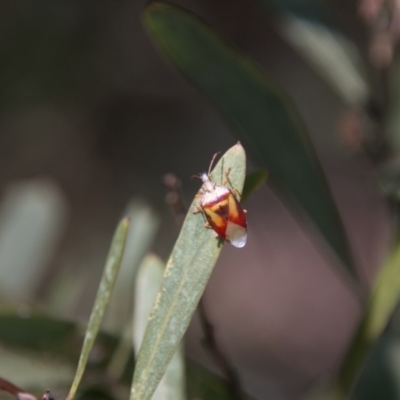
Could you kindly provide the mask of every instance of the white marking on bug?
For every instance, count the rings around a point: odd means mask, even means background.
[[[211,162],[208,173],[203,173],[199,176],[203,183],[199,195],[201,196],[200,203],[201,207],[197,207],[195,212],[202,211],[205,216],[204,208],[213,206],[224,200],[231,195],[235,197],[234,192],[239,194],[239,198],[241,197],[239,192],[235,189],[232,190],[226,186],[217,184],[210,179],[210,173],[213,162],[217,154],[216,152]],[[240,248],[244,247],[247,241],[247,228],[230,221],[228,217],[225,234],[225,239],[235,247]],[[226,177],[229,183],[228,176],[230,169],[229,167]],[[218,232],[216,237],[219,237]]]
[[[245,246],[247,239],[247,230],[243,227],[230,221],[228,221],[226,232],[226,239],[235,247],[240,248]]]
[[[205,173],[199,175],[203,182],[203,190],[204,192],[201,199],[201,204],[204,205],[217,202],[220,198],[225,196],[230,193],[230,189],[222,185],[219,185],[210,180],[209,176]]]

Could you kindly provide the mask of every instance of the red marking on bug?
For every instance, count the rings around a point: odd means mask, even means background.
[[[202,191],[198,212],[202,212],[208,224],[220,237],[229,242],[234,246],[240,248],[246,244],[247,236],[247,225],[245,213],[239,201],[236,197],[233,190],[225,185],[217,184],[210,179],[210,172],[213,163],[218,153],[215,153],[212,159],[207,173],[203,173],[198,176],[203,182]],[[228,181],[229,170],[226,174]]]

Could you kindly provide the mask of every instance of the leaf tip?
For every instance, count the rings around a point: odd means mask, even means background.
[[[149,0],[146,5],[143,9],[142,14],[143,15],[145,16],[154,12],[157,12],[157,10],[162,10],[163,8],[165,9],[170,7],[171,5],[165,2],[157,0]]]
[[[128,228],[130,224],[131,220],[132,219],[128,216],[125,216],[121,221],[121,225],[126,228]]]
[[[245,152],[244,148],[239,140],[233,147],[232,145],[231,151],[234,153],[238,154],[242,153],[242,154],[245,158]]]

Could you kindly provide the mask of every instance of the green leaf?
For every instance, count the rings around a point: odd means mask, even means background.
[[[165,266],[163,262],[156,255],[150,254],[143,261],[139,269],[136,283],[134,321],[133,325],[134,335],[134,348],[138,350],[142,341],[153,304],[162,282]],[[152,400],[185,400],[184,362],[183,351],[183,347],[181,344],[174,355],[164,375],[152,397]]]
[[[370,298],[362,321],[341,369],[339,376],[339,383],[345,393],[349,390],[366,359],[369,351],[374,343],[383,332],[391,316],[395,310],[400,297],[400,243],[399,241],[380,271]]]
[[[339,389],[324,382],[317,382],[312,385],[311,390],[305,393],[299,400],[347,400],[342,394]]]
[[[129,229],[129,219],[125,218],[120,223],[114,235],[109,253],[106,262],[102,278],[99,286],[94,305],[87,328],[83,345],[76,373],[75,377],[66,400],[73,400],[82,377],[92,348],[96,338],[108,304],[121,263],[127,236]]]
[[[381,336],[368,357],[368,362],[362,370],[361,376],[358,378],[355,386],[351,393],[351,400],[373,400],[377,399],[392,400],[398,400],[400,397],[400,341],[399,332],[397,332],[390,327]]]
[[[263,168],[268,170],[272,183],[296,205],[300,205],[314,223],[351,274],[356,275],[355,267],[342,224],[318,160],[303,123],[292,103],[283,91],[253,60],[241,53],[221,38],[199,18],[181,8],[161,2],[153,2],[144,9],[143,19],[146,27],[161,49],[175,67],[214,102],[226,116],[234,129],[234,133],[254,156]]]
[[[187,362],[186,372],[187,376],[187,398],[190,399],[223,400],[232,400],[232,392],[226,380],[218,375],[209,371],[209,370],[189,358]],[[242,399],[254,400],[256,399],[246,393],[241,393]]]
[[[367,102],[370,96],[368,82],[366,78],[364,61],[361,57],[360,53],[355,45],[342,34],[336,31],[331,30],[325,26],[318,23],[314,23],[290,16],[281,19],[277,25],[278,31],[286,40],[302,57],[310,66],[314,71],[322,77],[327,85],[341,98],[344,103],[354,107],[363,107]]]
[[[219,240],[215,240],[215,233],[209,229],[205,229],[203,216],[194,213],[197,209],[198,202],[196,198],[191,205],[174,248],[167,264],[162,285],[157,295],[139,352],[135,369],[130,400],[146,400],[151,398],[179,344],[187,328],[222,248]],[[211,179],[218,183],[222,182],[225,172],[230,168],[230,182],[237,190],[242,191],[245,175],[245,154],[242,145],[236,144],[220,160],[211,174]]]
[[[241,202],[245,202],[252,192],[253,192],[259,188],[266,183],[268,176],[268,172],[264,170],[258,170],[246,175],[245,181],[242,193]]]
[[[53,387],[68,387],[74,375],[74,366],[67,360],[62,360],[56,357],[49,357],[49,352],[45,358],[43,354],[35,354],[26,352],[22,353],[16,352],[15,349],[8,349],[0,345],[0,377],[4,377],[8,380],[23,388],[29,388],[30,391],[36,388],[41,388],[48,387],[50,381]],[[39,400],[35,397],[26,397],[21,396],[7,397],[2,397],[3,392],[2,383],[0,378],[0,399],[3,400],[7,399],[10,400],[22,399],[27,400]],[[28,333],[25,330],[25,335]]]
[[[396,178],[399,176],[398,160],[400,152],[400,136],[399,132],[400,124],[400,113],[398,112],[400,105],[400,60],[396,57],[388,72],[388,108],[385,117],[384,133],[386,142],[391,155],[394,159],[386,168],[390,167]],[[399,187],[398,180],[396,180],[396,190]]]
[[[232,400],[232,393],[226,380],[206,369],[192,360],[188,360],[186,369],[188,386],[187,391],[188,392],[187,399],[193,399],[218,400]],[[256,400],[247,394],[243,394],[243,399],[252,400]]]
[[[139,199],[133,199],[125,210],[123,215],[129,216],[131,222],[123,259],[115,285],[113,295],[108,306],[108,311],[104,319],[103,326],[108,332],[112,332],[118,335],[127,325],[131,326],[131,321],[127,321],[132,317],[133,289],[137,270],[143,258],[150,248],[156,236],[159,223],[159,218],[152,208],[145,202]],[[130,338],[128,343],[132,344]]]
[[[335,18],[335,14],[329,1],[325,0],[304,0],[300,1],[296,0],[258,0],[259,3],[266,7],[269,12],[271,7],[284,14],[291,14],[299,18],[328,26],[331,28],[338,29],[339,27],[338,21]]]
[[[56,320],[40,315],[34,315],[21,317],[17,312],[13,313],[0,314],[0,343],[5,346],[9,346],[35,352],[54,352],[58,355],[65,353],[67,356],[71,356],[71,351],[65,352],[65,348],[76,339],[78,330],[74,323]],[[29,331],[29,335],[25,334]]]
[[[7,311],[7,314],[0,314],[0,342],[3,347],[8,348],[15,352],[27,354],[51,354],[55,357],[73,363],[75,366],[78,361],[80,350],[75,344],[82,342],[83,336],[80,327],[74,323],[57,319],[42,315],[33,314],[21,316],[19,313]],[[91,363],[91,367],[100,367],[109,360],[111,353],[115,347],[117,342],[117,338],[103,332],[98,337],[97,345],[102,349],[102,357]],[[25,334],[29,331],[29,335]]]

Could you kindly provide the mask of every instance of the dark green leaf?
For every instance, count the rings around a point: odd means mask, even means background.
[[[266,7],[267,10],[275,9],[279,12],[287,14],[291,14],[295,16],[306,20],[323,24],[328,26],[331,28],[337,28],[338,24],[335,18],[335,14],[331,8],[329,2],[326,0],[301,0],[303,1],[295,0],[258,0],[259,3]]]
[[[176,6],[154,1],[144,11],[144,23],[156,42],[174,65],[196,86],[209,97],[223,112],[232,124],[235,133],[246,148],[270,174],[271,181],[295,203],[300,204],[350,272],[355,276],[355,267],[342,224],[316,155],[303,124],[291,101],[274,81],[267,76],[253,60],[238,51],[222,39],[198,17]]]
[[[74,323],[54,320],[44,316],[37,316],[21,317],[15,314],[4,314],[0,316],[0,342],[2,345],[42,352],[46,352],[61,351],[72,342],[78,332],[77,328]],[[68,354],[72,354],[69,350]]]
[[[250,194],[259,188],[264,184],[266,183],[268,176],[268,175],[267,171],[263,170],[258,170],[246,175],[246,177],[241,198],[241,202],[245,202],[250,195]]]
[[[400,397],[400,338],[398,333],[389,328],[379,339],[376,345],[373,349],[363,370],[351,394],[351,400],[373,400],[377,399],[392,400],[398,400]]]
[[[400,295],[400,241],[390,255],[380,271],[371,295],[362,321],[347,355],[344,362],[339,375],[339,381],[344,393],[348,391],[353,383],[366,359],[371,347],[383,332],[391,317],[396,308]]]
[[[229,389],[229,384],[223,379],[215,374],[212,373],[192,360],[188,360],[186,369],[187,379],[187,385],[188,399],[222,400],[232,400],[232,393]],[[251,400],[253,398],[248,395],[244,395],[243,399]]]

